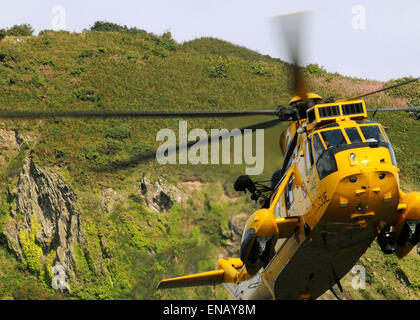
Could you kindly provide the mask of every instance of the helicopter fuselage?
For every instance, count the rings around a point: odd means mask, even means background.
[[[400,190],[398,169],[393,149],[384,129],[380,124],[367,120],[367,112],[363,99],[349,102],[319,104],[307,109],[307,118],[292,122],[282,134],[280,139],[281,149],[285,157],[281,171],[282,177],[275,185],[268,203],[264,201],[263,207],[252,214],[246,222],[241,241],[240,258],[223,258],[218,260],[217,270],[160,281],[158,288],[165,288],[222,283],[235,299],[315,299],[336,284],[341,289],[340,279],[348,273],[375,239],[385,254],[395,253],[401,259],[420,241],[420,193],[414,192],[406,194]]]
[[[321,180],[315,164],[307,167],[306,155],[303,143],[298,146],[294,155],[296,161],[286,185],[291,185],[280,194],[276,194],[271,203],[270,208],[276,217],[300,217],[299,228],[292,237],[278,240],[275,246],[275,255],[259,276],[265,279],[253,294],[248,290],[248,299],[281,299],[316,298],[330,288],[346,274],[347,274],[383,228],[392,218],[393,214],[397,212],[399,200],[398,168],[393,165],[389,149],[385,145],[380,147],[366,145],[353,148],[336,148],[335,157],[338,169]],[[351,158],[350,154],[355,154],[355,161]],[[346,128],[347,122],[339,125]]]
[[[285,159],[289,164],[285,170],[285,174],[273,194],[268,212],[264,212],[264,216],[272,215],[271,219],[297,219],[296,229],[290,237],[278,238],[273,248],[269,261],[254,275],[253,261],[259,267],[262,263],[261,259],[254,259],[245,263],[248,273],[252,273],[253,277],[242,282],[236,287],[229,284],[224,284],[234,297],[240,299],[283,299],[316,298],[336,284],[341,288],[340,279],[349,272],[362,255],[386,226],[394,226],[394,237],[402,230],[402,218],[397,222],[396,216],[401,215],[404,209],[402,202],[404,195],[400,190],[398,172],[392,147],[383,127],[379,124],[367,120],[363,101],[360,108],[355,107],[354,111],[365,115],[353,118],[342,115],[343,110],[322,110],[323,106],[316,106],[316,116],[291,124],[282,135],[281,143],[288,143],[288,148],[282,147],[283,154],[290,146],[294,149],[290,159]],[[257,229],[254,243],[242,259],[247,261],[246,255],[253,257],[252,251],[261,250],[261,244],[268,243],[258,233],[258,227],[254,219],[261,220],[257,212],[249,219],[244,231],[244,236],[249,229]],[[420,219],[419,214],[412,214],[410,218]],[[416,195],[412,201],[413,205],[419,199]],[[321,119],[322,111],[326,120]],[[306,128],[299,131],[297,127]]]

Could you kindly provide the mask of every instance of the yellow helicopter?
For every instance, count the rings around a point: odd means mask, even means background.
[[[271,127],[281,121],[292,121],[280,136],[280,148],[284,156],[283,168],[273,174],[268,194],[262,201],[262,207],[250,216],[244,228],[240,248],[240,257],[218,259],[216,270],[164,280],[158,284],[157,289],[216,284],[223,283],[234,299],[315,299],[330,289],[337,296],[332,288],[336,283],[342,292],[340,279],[347,274],[376,238],[384,254],[394,254],[399,258],[404,257],[420,241],[420,192],[406,194],[400,190],[397,164],[392,146],[381,124],[368,120],[368,111],[407,111],[411,108],[367,110],[363,97],[413,82],[419,78],[355,97],[336,101],[332,98],[325,101],[317,94],[308,92],[302,75],[298,67],[298,58],[296,52],[292,52],[293,89],[296,95],[289,103],[289,108],[281,107],[273,112],[278,118],[252,127],[253,129]],[[235,184],[236,191],[250,191],[253,199],[261,198],[263,191],[247,176],[240,176]],[[289,45],[292,50],[297,46]]]
[[[376,238],[384,254],[394,254],[401,259],[420,241],[420,192],[413,192],[406,194],[400,190],[399,173],[393,149],[384,129],[381,124],[368,120],[368,112],[375,112],[419,110],[415,108],[367,109],[363,97],[417,81],[417,78],[372,92],[343,100],[327,99],[308,91],[299,65],[298,46],[293,41],[299,42],[298,32],[286,37],[292,60],[291,67],[292,87],[295,97],[290,100],[289,107],[280,107],[275,110],[171,112],[151,111],[16,111],[0,110],[0,119],[58,117],[77,118],[176,118],[264,116],[271,115],[273,119],[242,128],[238,131],[243,134],[246,130],[267,129],[286,121],[290,123],[280,136],[280,148],[284,156],[283,167],[273,174],[270,187],[261,187],[247,176],[238,177],[234,187],[238,191],[250,191],[253,200],[261,200],[262,207],[250,216],[243,231],[239,257],[218,259],[216,270],[163,280],[158,284],[157,289],[162,289],[202,285],[224,284],[234,299],[315,299],[336,284],[341,289],[340,280],[355,264]],[[156,159],[156,151],[139,155],[137,162]],[[172,147],[174,152],[194,145],[196,141]],[[299,30],[299,23],[288,20],[287,24],[294,30]],[[223,137],[222,135],[208,137],[206,144]]]
[[[306,100],[296,96],[289,102],[292,106],[301,103],[315,104],[306,110],[306,116],[294,120],[281,135],[280,146],[285,158],[283,168],[274,180],[275,185],[267,203],[259,210],[252,214],[246,223],[242,237],[239,258],[225,258],[217,260],[217,270],[165,280],[159,282],[158,289],[223,283],[235,299],[315,299],[336,284],[342,289],[339,281],[351,269],[375,239],[385,254],[395,253],[401,259],[420,241],[420,192],[406,194],[400,190],[397,165],[392,147],[383,127],[378,123],[367,120],[367,110],[364,101],[359,99],[321,103],[322,97],[308,92]],[[241,176],[234,185],[237,191],[252,190],[256,188],[248,176]]]

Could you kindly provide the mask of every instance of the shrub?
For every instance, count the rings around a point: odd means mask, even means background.
[[[409,116],[417,120],[420,120],[420,110],[414,110],[416,111],[411,111],[409,112]],[[412,101],[411,99],[407,105],[409,107],[420,107],[420,100],[413,99]]]
[[[81,65],[74,67],[70,73],[73,76],[78,76],[82,73],[86,71],[88,69],[85,66]]]
[[[77,99],[83,101],[98,102],[100,99],[100,95],[95,92],[95,89],[89,87],[85,88],[80,88],[74,92]]]
[[[122,142],[118,140],[112,139],[107,139],[107,140],[104,146],[104,154],[110,155],[108,154],[114,154],[119,152],[124,149],[122,148],[124,147]]]
[[[126,54],[126,58],[127,56],[128,60],[134,60],[136,61],[140,59],[140,55],[137,52],[133,51],[128,51]]]
[[[321,77],[323,77],[327,75],[327,72],[323,66],[319,66],[318,64],[309,64],[306,66],[306,70],[309,74]]]
[[[82,59],[95,57],[99,55],[97,54],[103,54],[108,53],[108,50],[105,48],[100,47],[102,48],[86,49],[82,50],[79,55],[78,57]]]
[[[230,69],[230,64],[229,60],[219,56],[215,62],[211,65],[210,70],[210,76],[216,78],[227,78],[229,69]]]
[[[114,23],[102,21],[96,21],[92,27],[91,26],[90,31],[109,32],[123,32],[127,30],[127,28],[125,25],[124,27]]]
[[[46,45],[44,46],[49,46],[53,44],[53,42],[52,38],[46,36],[42,38],[42,44]]]
[[[6,34],[6,30],[2,29],[0,29],[0,42],[4,37],[5,39]]]
[[[401,97],[406,98],[412,100],[420,100],[420,87],[417,82],[414,82],[409,84],[394,88],[394,89],[386,91],[386,94],[393,97]],[[388,80],[390,81],[386,82],[384,87],[387,87],[399,84],[403,82],[408,81],[413,79],[413,77],[403,77],[403,78],[392,80]]]
[[[117,127],[110,127],[106,132],[105,137],[107,138],[111,138],[119,140],[122,140],[130,137],[131,135],[130,130],[127,128],[123,126],[119,126]]]
[[[100,158],[101,158],[101,154],[98,151],[95,146],[92,146],[90,145],[86,147],[85,152],[85,158],[89,160],[96,160]]]
[[[105,32],[120,32],[134,34],[142,34],[147,33],[145,30],[139,29],[135,27],[129,28],[126,25],[122,26],[114,23],[102,21],[96,21],[92,27],[91,26],[90,31]]]
[[[127,31],[127,33],[132,34],[147,34],[147,32],[145,30],[136,28],[137,27],[131,27],[133,28],[129,28]]]
[[[151,151],[150,147],[145,143],[141,142],[139,142],[132,147],[131,152],[133,159],[135,159],[145,153]]]
[[[138,204],[143,204],[144,202],[143,198],[136,194],[131,194],[128,196],[128,200],[129,199]]]
[[[158,46],[170,51],[174,51],[177,49],[177,45],[175,41],[175,39],[174,41],[171,34],[168,30],[168,32],[166,32],[160,37],[157,36],[153,39]]]
[[[154,48],[153,50],[152,48],[152,53],[157,56],[162,57],[164,58],[168,56],[168,54],[166,50],[162,48]]]
[[[9,36],[32,36],[34,32],[34,29],[28,24],[24,24],[20,25],[15,25],[8,29],[7,28],[6,34]]]
[[[87,58],[92,57],[96,55],[96,51],[92,49],[85,49],[79,54],[79,58]]]
[[[0,62],[1,62],[6,66],[10,68],[14,68],[16,65],[16,63],[20,63],[26,60],[27,59],[25,55],[18,49],[20,48],[12,47],[6,47],[8,48],[3,48],[2,52],[0,52]]]
[[[268,64],[261,61],[253,61],[249,67],[249,70],[251,74],[262,76],[266,76],[270,77],[274,74]]]
[[[46,58],[42,59],[38,62],[42,65],[47,66],[47,65],[51,67],[55,67],[55,66],[54,62],[50,59],[49,58]]]
[[[30,231],[26,229],[21,231],[19,234],[19,240],[21,244],[24,258],[24,263],[27,268],[36,275],[40,275],[41,260],[42,254],[43,256],[42,248],[36,244],[36,238],[37,232],[40,226],[40,225],[36,218],[36,214],[37,213],[33,212],[31,223],[31,229]]]

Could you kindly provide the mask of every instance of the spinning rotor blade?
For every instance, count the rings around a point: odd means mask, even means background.
[[[210,137],[206,140],[195,141],[182,145],[175,146],[167,151],[170,153],[175,152],[189,148],[194,145],[199,146],[203,144],[208,144],[217,139],[223,138],[227,136],[233,137],[244,134],[245,130],[249,130],[253,131],[257,129],[264,129],[272,127],[283,121],[289,121],[295,119],[295,110],[281,106],[277,109],[268,110],[238,111],[198,111],[188,112],[144,111],[20,111],[0,110],[0,119],[14,119],[18,118],[29,119],[52,118],[56,117],[69,118],[163,118],[217,118],[232,117],[255,116],[276,116],[277,118],[242,128],[231,133],[223,134]],[[144,153],[127,161],[114,164],[116,168],[121,167],[132,166],[156,158],[157,152],[152,152]]]
[[[361,98],[374,94],[385,91],[401,86],[409,84],[417,81],[420,80],[420,78],[415,78],[401,83],[384,88],[374,91],[357,96],[349,98],[337,100],[337,102],[343,102],[360,99]]]
[[[393,108],[371,109],[367,109],[367,112],[384,112],[401,111],[420,111],[420,106],[415,106],[415,107],[397,108]]]
[[[305,100],[307,99],[307,84],[300,68],[303,62],[303,41],[305,37],[304,31],[304,23],[309,19],[309,11],[303,11],[290,14],[280,15],[271,18],[270,23],[271,21],[274,40],[277,43],[278,51],[282,51],[282,48],[286,48],[291,64],[291,74],[292,80],[291,85],[292,93],[296,96],[298,96]]]
[[[250,130],[254,131],[257,129],[267,129],[275,126],[283,121],[287,121],[280,118],[274,119],[241,128],[228,133],[210,136],[205,140],[194,141],[181,145],[177,145],[169,148],[167,153],[172,154],[178,152],[182,150],[188,149],[193,146],[200,146],[204,144],[209,144],[216,141],[219,141],[219,139],[226,137],[232,138],[236,136],[244,134],[246,130]],[[139,155],[136,159],[132,159],[127,163],[119,164],[120,166],[135,165],[157,158],[157,151],[153,151]]]
[[[150,118],[214,118],[235,117],[252,116],[263,115],[265,116],[278,114],[278,110],[230,111],[208,111],[186,112],[148,111],[24,111],[0,110],[0,118],[5,119],[36,119],[56,117],[69,118]]]

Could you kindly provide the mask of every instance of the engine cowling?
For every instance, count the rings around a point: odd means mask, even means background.
[[[297,228],[299,222],[299,218],[276,218],[273,212],[269,209],[261,209],[252,214],[246,223],[241,241],[240,254],[240,259],[244,262],[247,272],[252,275],[258,272],[258,270],[267,265],[273,256],[276,242],[280,238],[287,238],[291,236]]]
[[[413,192],[406,194],[402,194],[401,203],[407,207],[402,212],[398,227],[399,232],[397,240],[397,245],[395,253],[399,259],[405,256],[411,251],[413,247],[419,243],[420,237],[420,192]]]
[[[287,148],[289,144],[293,138],[296,132],[296,123],[294,122],[292,122],[282,133],[280,137],[280,148],[283,155],[283,156],[286,154]]]

